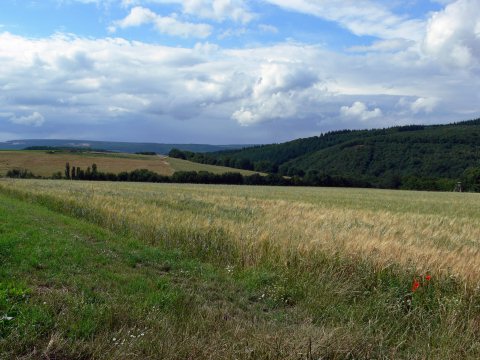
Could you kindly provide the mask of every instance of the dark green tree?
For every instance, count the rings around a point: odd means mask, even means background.
[[[473,167],[466,169],[462,176],[462,182],[464,187],[466,191],[480,192],[480,167]]]
[[[70,169],[70,165],[68,161],[65,166],[65,178],[67,179],[71,179]]]
[[[170,157],[184,159],[186,159],[186,157],[185,153],[178,149],[174,148],[172,149],[171,149],[168,155]]]
[[[52,174],[52,179],[62,179],[62,175],[61,171],[59,171]]]

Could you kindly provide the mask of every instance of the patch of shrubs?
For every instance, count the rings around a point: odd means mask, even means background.
[[[158,154],[155,152],[150,152],[146,151],[148,152],[137,152],[134,154],[141,155],[145,155],[154,156]]]
[[[33,178],[41,178],[38,176],[36,176],[31,172],[25,169],[10,169],[6,174],[7,177],[12,178],[32,179]]]

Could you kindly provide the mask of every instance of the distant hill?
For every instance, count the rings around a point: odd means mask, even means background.
[[[414,125],[371,130],[346,130],[330,132],[314,137],[299,139],[284,143],[258,146],[242,149],[214,152],[206,154],[183,152],[174,156],[183,156],[188,160],[218,165],[276,173],[288,176],[313,177],[323,175],[344,177],[368,182],[373,186],[394,188],[417,179],[459,179],[468,168],[476,167],[480,168],[480,119],[446,125]]]
[[[202,171],[217,174],[223,174],[229,172],[238,172],[244,175],[251,175],[256,172],[245,170],[239,170],[230,168],[197,163],[165,156],[132,154],[128,153],[98,152],[59,150],[31,150],[27,151],[19,150],[4,150],[0,152],[0,177],[6,175],[9,170],[20,169],[25,169],[38,176],[49,177],[58,172],[63,173],[67,162],[73,167],[81,168],[85,170],[90,167],[95,163],[98,167],[99,171],[117,174],[121,172],[128,172],[140,169],[146,169],[157,173],[164,176],[170,176],[176,172],[193,171]]]
[[[249,145],[218,145],[196,144],[173,144],[151,143],[116,142],[81,140],[64,140],[42,139],[30,139],[26,140],[16,140],[4,142],[0,142],[0,150],[19,150],[31,147],[45,146],[54,147],[71,148],[76,147],[80,148],[101,149],[103,150],[127,153],[148,152],[154,152],[158,154],[167,154],[173,148],[177,148],[183,150],[197,152],[209,152],[243,148]]]

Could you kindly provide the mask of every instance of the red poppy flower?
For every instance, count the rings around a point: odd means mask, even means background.
[[[426,275],[425,279],[426,281],[430,281],[431,279],[431,275]]]
[[[412,292],[415,292],[420,286],[420,284],[415,278],[414,281],[412,285]]]

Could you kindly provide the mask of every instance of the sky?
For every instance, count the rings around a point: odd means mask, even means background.
[[[301,137],[315,136],[331,130],[377,128],[409,124],[437,124],[480,118],[480,0],[115,0],[0,0],[0,141],[31,138],[178,143],[247,144],[282,142]]]

